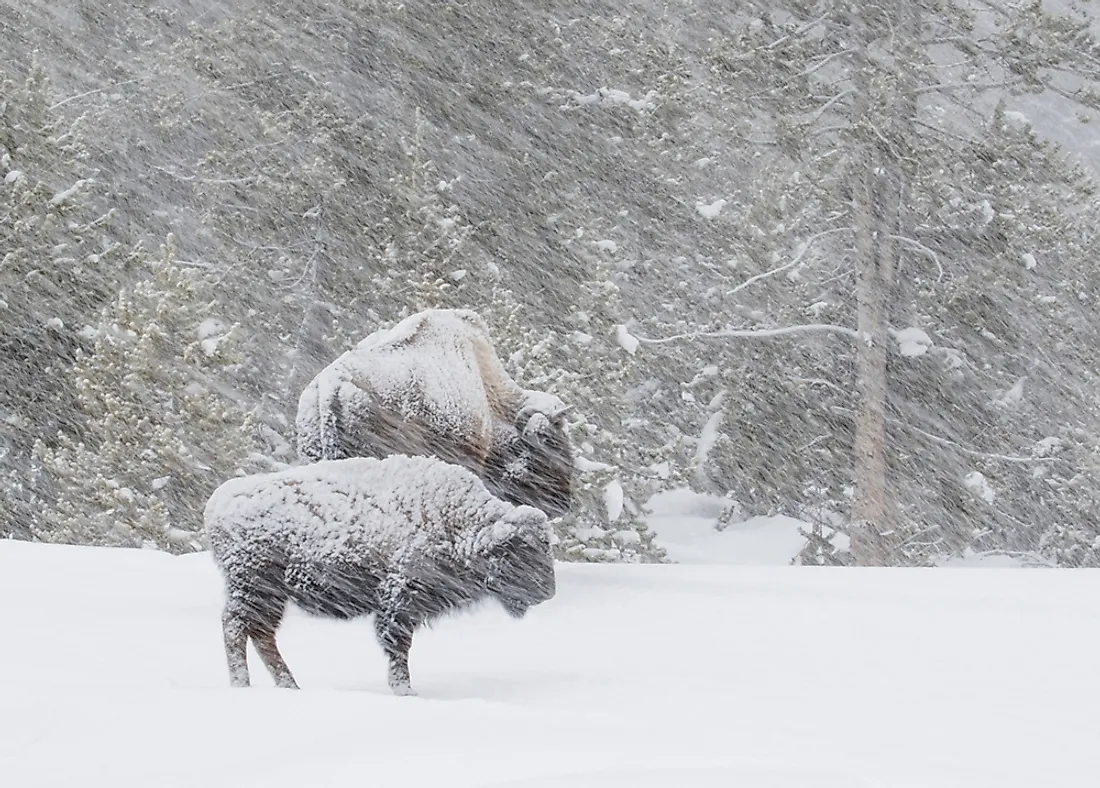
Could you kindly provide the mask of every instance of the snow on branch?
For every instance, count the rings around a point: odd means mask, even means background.
[[[933,434],[894,418],[888,418],[887,423],[908,430],[933,442],[954,449],[962,454],[979,458],[1012,463],[1033,463],[1063,461],[1061,457],[1045,456],[1037,456],[1031,457],[985,452],[970,449],[950,440]],[[831,410],[854,417],[855,413],[851,409],[835,405]]]
[[[850,230],[850,227],[839,227],[823,231],[812,236],[801,243],[792,259],[786,264],[754,276],[730,290],[726,295],[733,295],[758,281],[791,268],[799,264],[813,243],[820,239],[829,235]]]
[[[661,338],[635,337],[641,344],[656,345],[682,340],[691,340],[703,338],[767,338],[802,333],[836,333],[856,339],[859,335],[857,331],[847,327],[830,324],[805,324],[771,329],[728,329],[710,332],[698,331]]]
[[[933,340],[921,329],[914,326],[896,331],[891,329],[887,330],[898,343],[898,352],[903,356],[912,358],[921,356],[928,352],[933,346]]]
[[[953,448],[963,454],[976,457],[1014,463],[1022,463],[1045,462],[1060,460],[1062,458],[1049,456],[1041,457],[1029,457],[982,452],[967,448],[945,438],[940,437],[899,421],[891,420],[900,426],[938,444]]]
[[[57,193],[49,200],[48,205],[52,208],[57,207],[69,201],[84,187],[88,184],[93,182],[92,179],[80,179],[68,188]]]
[[[637,338],[630,334],[625,325],[618,325],[616,328],[616,338],[619,345],[630,355],[634,355],[637,349],[639,342]]]

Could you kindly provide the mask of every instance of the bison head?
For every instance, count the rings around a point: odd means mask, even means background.
[[[564,419],[569,409],[564,406],[548,413],[542,410],[525,409],[520,412],[514,425],[509,425],[497,441],[487,464],[486,484],[495,495],[515,505],[529,505],[541,510],[550,518],[562,516],[569,510],[572,496],[573,459],[571,446],[564,428]]]
[[[551,545],[551,532],[546,516],[542,511],[526,506],[519,506],[498,523],[503,533],[499,541],[489,549],[489,568],[487,589],[515,619],[523,617],[530,608],[553,597],[556,592],[556,580]]]

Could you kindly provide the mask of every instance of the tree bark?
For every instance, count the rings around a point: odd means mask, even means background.
[[[872,61],[868,51],[882,31],[911,33],[920,20],[900,3],[879,6],[880,29],[873,29],[868,21],[870,13],[864,6],[851,9],[848,20],[858,46],[853,55],[855,94],[852,108],[855,136],[852,160],[852,198],[857,310],[857,408],[854,449],[856,492],[851,514],[851,554],[856,565],[884,566],[896,563],[897,516],[888,489],[886,417],[888,390],[887,367],[890,311],[894,300],[894,280],[898,250],[896,242],[907,183],[897,147],[914,106],[908,89],[884,102],[883,91],[910,84],[902,73],[907,64],[896,60],[886,68]]]
[[[890,563],[887,478],[886,435],[888,308],[894,264],[894,249],[881,214],[876,208],[881,206],[878,196],[882,190],[875,188],[883,178],[881,162],[873,147],[864,145],[857,160],[867,168],[854,189],[857,317],[857,412],[854,452],[856,480],[856,493],[852,514],[852,555],[858,565],[886,565]]]

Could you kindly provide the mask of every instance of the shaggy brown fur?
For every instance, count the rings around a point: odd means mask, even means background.
[[[573,453],[564,428],[565,407],[557,398],[519,387],[505,371],[490,341],[487,326],[476,313],[466,310],[427,310],[410,317],[391,330],[372,334],[320,372],[301,394],[297,418],[298,452],[307,461],[353,457],[383,457],[398,453],[436,457],[467,468],[477,474],[496,495],[512,503],[535,506],[554,518],[569,510],[572,491]]]
[[[516,507],[491,495],[473,473],[434,458],[394,456],[381,460],[359,458],[323,462],[225,482],[210,498],[204,515],[207,538],[226,585],[227,599],[222,619],[225,651],[232,686],[249,686],[246,646],[250,638],[278,687],[298,687],[276,644],[276,633],[290,601],[312,615],[342,619],[374,615],[376,635],[389,659],[389,683],[395,694],[412,694],[408,663],[413,634],[420,626],[486,598],[497,599],[512,616],[522,617],[530,607],[552,598],[556,589],[550,530],[545,513],[528,506]]]

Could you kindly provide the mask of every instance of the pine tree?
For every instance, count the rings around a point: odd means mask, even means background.
[[[155,547],[179,553],[201,548],[202,507],[212,490],[249,463],[252,417],[239,406],[229,386],[229,373],[238,360],[234,329],[211,314],[209,287],[193,269],[180,268],[175,259],[174,240],[170,235],[158,259],[148,259],[149,277],[122,292],[101,314],[90,353],[80,353],[72,372],[88,427],[82,440],[61,434],[54,449],[38,443],[42,465],[57,487],[56,503],[46,514],[38,536],[49,541]],[[134,254],[146,258],[139,248]]]
[[[659,474],[651,468],[660,461],[648,440],[651,425],[638,416],[640,377],[634,358],[637,343],[626,330],[620,292],[608,254],[588,255],[590,270],[580,287],[582,296],[572,316],[569,333],[550,332],[526,339],[525,348],[510,358],[520,380],[530,380],[526,385],[547,387],[577,409],[568,422],[568,432],[577,456],[573,510],[559,522],[559,555],[568,560],[607,561],[662,561],[665,555],[646,525],[644,504],[658,488]],[[532,367],[542,367],[535,375]]]
[[[1049,145],[1015,126],[994,99],[1016,91],[1059,90],[1052,66],[1094,79],[1089,59],[1096,48],[1082,23],[1047,13],[1033,3],[990,9],[995,34],[978,42],[980,21],[957,4],[887,2],[869,10],[842,2],[755,3],[756,17],[712,53],[713,65],[730,86],[724,95],[761,145],[750,191],[758,198],[729,205],[713,224],[727,230],[743,251],[735,275],[716,266],[715,288],[737,298],[727,313],[742,320],[680,328],[680,340],[714,337],[730,344],[714,353],[725,361],[765,354],[746,343],[788,342],[775,356],[800,359],[759,370],[771,392],[747,389],[755,375],[729,375],[730,425],[739,422],[741,441],[724,443],[720,463],[744,475],[739,493],[775,487],[774,479],[797,481],[791,495],[831,525],[838,505],[845,513],[852,561],[864,564],[921,563],[969,544],[1037,537],[1009,512],[1027,507],[1026,484],[1013,469],[1045,465],[1029,456],[1031,446],[1053,427],[1049,406],[1083,426],[1085,397],[1046,364],[1041,365],[1046,411],[1039,420],[1015,420],[1013,407],[987,407],[1023,376],[1038,383],[1025,358],[1038,345],[1088,379],[1091,373],[1066,350],[1095,333],[1069,294],[1068,280],[1092,280],[1076,292],[1090,294],[1096,278],[1077,239],[1091,238],[1096,206],[1092,185]],[[973,500],[963,522],[951,522],[976,461],[994,464],[1010,507]],[[1037,290],[1050,288],[1058,317],[1024,305],[1023,292]],[[931,40],[956,49],[967,68],[943,65],[928,54]],[[945,491],[941,500],[928,500],[929,476]],[[969,68],[987,66],[990,80],[971,79]],[[765,473],[777,448],[783,470]],[[798,312],[799,301],[808,313],[829,319],[810,323]],[[759,443],[745,446],[747,429],[760,430]],[[797,429],[776,429],[778,423],[798,420]]]
[[[84,426],[72,383],[65,373],[79,349],[87,345],[80,332],[114,293],[115,284],[126,274],[127,261],[111,224],[116,212],[105,207],[104,190],[88,160],[86,141],[89,131],[85,116],[66,118],[58,103],[37,52],[23,86],[4,78],[0,83],[0,232],[0,361],[6,379],[0,389],[0,475],[9,476],[0,524],[0,536],[28,536],[41,494],[26,472],[35,441],[51,442],[59,429],[78,435]]]

